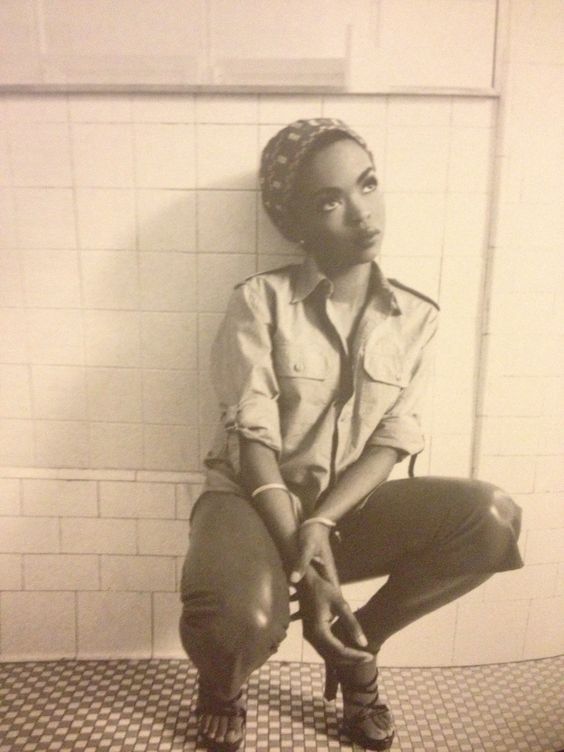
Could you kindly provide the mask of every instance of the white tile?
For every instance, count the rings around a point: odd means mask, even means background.
[[[186,484],[178,484],[175,489],[176,505],[176,518],[181,519],[188,520],[195,502],[199,494],[198,490],[195,486]]]
[[[79,310],[29,309],[27,313],[30,343],[30,351],[32,362],[37,363],[76,365],[81,365],[84,361],[82,314]]]
[[[483,283],[483,269],[479,259],[472,257],[459,257],[446,257],[442,258],[440,293],[439,300],[444,317],[458,318],[463,317],[476,317],[481,309],[483,297],[482,289]]]
[[[529,530],[527,534],[527,539],[525,560],[530,565],[536,564],[560,562],[562,559],[562,553],[564,550],[564,529],[549,529],[545,530]]]
[[[159,518],[175,518],[175,494],[174,485],[167,483],[122,482],[100,481],[100,512],[102,516],[113,517]]]
[[[73,94],[69,99],[69,106],[70,118],[72,122],[99,123],[115,123],[130,122],[132,117],[131,108],[131,100],[129,95],[113,94],[106,95],[102,94]]]
[[[140,519],[138,525],[138,533],[139,553],[143,554],[163,556],[180,556],[185,555],[188,546],[189,524],[183,520],[154,520]]]
[[[86,361],[89,365],[100,366],[120,366],[129,367],[138,365],[140,356],[139,315],[135,312],[125,311],[113,311],[91,310],[85,312],[85,339]]]
[[[258,163],[257,147],[258,132],[256,126],[246,125],[199,125],[197,131],[197,163],[198,187],[212,189],[252,189],[256,188]]]
[[[451,121],[452,102],[451,97],[396,96],[390,98],[388,105],[388,124],[392,130],[396,126],[449,126]]]
[[[122,188],[132,186],[134,182],[134,167],[132,133],[131,125],[119,124],[95,123],[97,124],[73,124],[72,129],[72,140],[75,178],[77,186],[86,187],[100,186]]]
[[[496,484],[508,492],[525,493],[533,490],[535,470],[535,463],[534,458],[518,456],[492,456],[482,455],[480,465],[480,477]]]
[[[35,420],[35,429],[36,462],[41,466],[52,467],[89,467],[89,445],[88,424],[84,422],[73,421]]]
[[[435,300],[438,298],[440,274],[440,257],[422,256],[417,258],[415,264],[413,257],[408,255],[396,256],[386,256],[381,261],[386,276],[397,279],[404,284],[410,286]]]
[[[55,553],[59,551],[59,527],[58,520],[54,518],[3,517],[0,527],[0,551],[7,553]]]
[[[186,654],[181,643],[179,633],[179,620],[181,612],[181,603],[177,593],[153,593],[152,597],[153,619],[153,658],[172,659],[186,659]]]
[[[144,189],[137,192],[138,212],[138,241],[140,250],[155,251],[185,251],[192,252],[196,250],[196,206],[195,193],[191,191],[169,190],[156,190]]]
[[[136,183],[139,187],[156,188],[194,188],[196,179],[195,166],[195,146],[194,127],[190,125],[174,124],[135,124]]]
[[[44,419],[81,420],[86,419],[87,415],[86,386],[84,368],[69,366],[47,366],[31,365],[31,374],[34,417]]]
[[[216,421],[212,424],[201,424],[198,426],[199,434],[199,454],[198,463],[200,467],[203,466],[206,456],[210,448],[215,445],[215,437],[218,426]]]
[[[17,237],[19,247],[43,249],[71,249],[76,247],[76,236],[75,217],[72,190],[65,188],[14,188]]]
[[[13,308],[0,309],[0,361],[4,363],[25,363],[29,361],[29,346],[27,332],[25,309]]]
[[[245,253],[254,252],[256,245],[256,196],[255,192],[239,191],[200,191],[198,195],[198,251],[206,253]]]
[[[554,455],[552,456],[539,456],[537,459],[537,464],[535,482],[535,491],[542,492],[547,492],[564,491],[563,462],[562,455]]]
[[[194,96],[189,94],[174,95],[162,94],[137,94],[132,96],[133,121],[140,123],[190,123],[194,121]]]
[[[101,250],[136,249],[136,221],[134,191],[126,189],[78,188],[76,192],[78,233],[80,248],[88,250]]]
[[[445,127],[427,126],[412,127],[398,126],[388,134],[386,162],[386,190],[391,191],[443,192],[446,188],[449,151],[449,129]]]
[[[562,629],[562,625],[564,614],[564,597],[560,597],[543,600],[532,600],[530,607],[530,612],[525,642],[524,659],[538,658],[559,655],[564,651],[564,637]]]
[[[83,481],[52,479],[24,479],[22,481],[22,507],[24,515],[39,516],[97,516],[97,494],[95,481]]]
[[[117,554],[136,554],[136,526],[134,520],[114,519],[64,518],[61,521],[61,550],[66,553]]]
[[[219,123],[256,124],[258,119],[258,98],[254,95],[239,95],[203,94],[196,98],[197,123]]]
[[[50,123],[54,122],[61,123],[67,122],[69,108],[66,94],[49,94],[41,95],[35,93],[31,94],[15,94],[6,96],[6,113],[8,121],[20,123]]]
[[[528,613],[529,600],[518,600],[492,603],[482,603],[466,602],[459,605],[453,658],[456,665],[480,664],[521,660]]]
[[[85,592],[78,595],[78,658],[149,658],[151,654],[151,612],[150,595],[146,593]]]
[[[386,254],[409,255],[417,256],[440,255],[441,251],[444,229],[445,200],[443,195],[428,193],[390,193],[385,195],[386,213],[386,227],[384,235],[384,246]]]
[[[492,128],[495,126],[496,110],[498,103],[496,100],[490,98],[470,97],[453,97],[452,104],[452,125],[457,126]]]
[[[196,255],[185,253],[172,253],[161,251],[154,253],[143,252],[139,254],[141,295],[141,306],[144,311],[154,310],[167,311],[197,311],[197,288]]]
[[[342,594],[348,602],[365,602],[371,598],[380,588],[386,581],[388,577],[381,577],[360,581],[361,582],[342,583]]]
[[[217,313],[200,313],[198,316],[198,364],[203,373],[207,374],[209,380],[209,373],[212,344],[217,334],[220,325],[223,319],[223,314]]]
[[[538,452],[544,455],[555,455],[564,453],[564,422],[559,414],[550,416],[544,416],[539,419],[539,429]]]
[[[329,95],[323,97],[323,117],[338,118],[355,128],[360,125],[378,125],[382,126],[386,125],[387,107],[386,97],[379,95]]]
[[[472,450],[471,443],[471,433],[469,429],[465,434],[436,434],[432,436],[430,470],[432,474],[463,477],[468,477],[471,470]]]
[[[28,306],[50,308],[81,308],[81,297],[79,263],[77,251],[36,250],[22,252],[21,257],[25,299]]]
[[[492,159],[491,144],[489,136],[489,131],[481,128],[464,128],[454,127],[451,136],[451,151],[449,165],[448,184],[449,190],[468,192],[484,192],[489,190],[489,183],[492,166]]]
[[[22,568],[22,556],[15,554],[0,554],[0,591],[15,590],[21,590],[23,585]]]
[[[539,426],[538,419],[534,417],[485,417],[481,421],[480,450],[483,454],[498,455],[532,455],[536,454],[539,437]]]
[[[536,565],[530,565],[518,570],[498,573],[484,584],[484,601],[494,601],[517,600],[527,598],[547,598],[554,594],[557,577],[557,564],[540,564]]]
[[[26,365],[6,364],[0,364],[0,417],[5,418],[31,418],[31,395],[29,373],[29,369]]]
[[[4,418],[0,422],[0,465],[11,466],[30,466],[34,464],[33,422],[29,420]]]
[[[16,478],[0,478],[0,516],[18,516],[20,513],[20,481]]]
[[[231,291],[236,284],[255,272],[256,268],[256,258],[252,254],[227,256],[220,254],[205,254],[198,257],[198,289],[206,293],[200,295],[199,310],[207,312],[221,312],[225,310]]]
[[[500,376],[496,374],[491,376],[487,380],[482,408],[482,414],[493,416],[538,416],[542,411],[543,394],[539,378],[533,377],[509,376]],[[495,360],[496,353],[490,349],[488,360],[489,365]]]
[[[448,372],[440,371],[435,376],[432,387],[432,414],[433,438],[437,434],[447,435],[464,434],[468,429],[471,433],[473,421],[475,397],[473,383],[466,382],[461,384],[455,383]]]
[[[257,271],[262,272],[274,270],[289,265],[297,265],[301,264],[303,260],[303,256],[275,255],[269,255],[265,254],[259,256],[257,262]]]
[[[2,656],[4,660],[29,660],[67,658],[74,658],[76,653],[75,616],[75,595],[70,592],[24,592],[16,593],[3,593],[1,602],[3,619],[2,638]]]
[[[101,421],[140,422],[142,414],[142,391],[141,373],[135,369],[105,368],[88,368],[86,373],[87,387],[88,413],[90,420]]]
[[[556,586],[555,595],[564,595],[564,562],[559,564],[558,563],[558,568],[557,581]]]
[[[68,126],[62,123],[17,123],[9,126],[9,140],[10,146],[13,184],[19,186],[51,186],[56,187],[72,185],[70,141]]]
[[[12,178],[14,171],[12,167],[12,161],[10,153],[9,135],[11,128],[0,123],[0,186],[6,187],[11,185],[13,182],[13,178]],[[17,155],[14,155],[14,161],[17,161]]]
[[[446,214],[444,226],[444,254],[450,256],[482,256],[487,242],[487,222],[489,199],[487,193],[453,193],[449,192],[446,197]]]
[[[172,470],[184,471],[200,469],[200,463],[198,441],[198,430],[193,427],[177,425],[157,425],[145,424],[144,429],[144,461],[143,466],[147,469]]]
[[[82,251],[81,256],[81,267],[85,307],[90,308],[129,309],[139,309],[140,293],[138,273],[138,259],[136,253],[127,251]]]
[[[515,501],[523,508],[523,529],[536,530],[560,528],[564,528],[564,506],[562,503],[561,493],[557,492],[553,493],[515,494]]]
[[[278,648],[277,652],[272,655],[268,660],[274,662],[282,662],[286,661],[293,662],[301,662],[303,645],[302,629],[300,621],[290,622],[285,638]]]
[[[297,119],[321,117],[322,112],[322,100],[320,96],[302,95],[261,95],[259,98],[259,123],[272,123],[284,126]]]
[[[198,392],[199,402],[199,406],[198,419],[200,424],[214,424],[218,422],[220,418],[220,413],[217,396],[208,370],[203,370],[199,375],[199,388]],[[202,366],[205,368],[205,364]]]
[[[60,591],[69,590],[99,590],[98,556],[89,555],[71,555],[61,554],[53,555],[43,554],[41,555],[24,555],[24,579],[26,589],[39,591],[46,590],[56,590]]]
[[[147,368],[170,368],[193,369],[197,363],[196,316],[192,314],[178,313],[147,312],[142,314],[141,323],[142,361],[143,366]]]
[[[158,591],[175,591],[175,559],[171,557],[141,556],[101,556],[101,567],[102,589],[105,590],[149,592]]]
[[[92,466],[106,468],[135,468],[142,465],[143,451],[143,428],[142,424],[118,423],[100,423],[90,423],[90,456]]]
[[[510,336],[516,330],[521,332],[528,337],[535,336],[540,326],[546,327],[545,322],[550,322],[553,307],[551,297],[544,292],[531,292],[527,293],[517,292],[504,293],[500,291],[491,295],[488,327],[492,333]]]
[[[16,246],[16,234],[15,205],[11,189],[0,187],[0,248],[5,249],[10,249]]]
[[[196,425],[198,416],[198,385],[197,372],[193,371],[167,370],[144,370],[143,375],[143,412],[144,420],[150,423],[160,423],[192,425]]]
[[[407,626],[386,641],[378,658],[379,664],[383,666],[438,666],[451,665],[456,621],[456,608],[455,604],[449,604]]]

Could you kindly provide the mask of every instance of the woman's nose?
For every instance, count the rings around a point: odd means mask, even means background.
[[[357,199],[355,200],[351,200],[349,208],[349,221],[353,224],[361,224],[371,218],[371,207],[361,199]]]

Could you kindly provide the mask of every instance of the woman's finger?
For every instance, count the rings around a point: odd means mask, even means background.
[[[346,601],[343,601],[337,608],[341,622],[347,632],[354,642],[362,647],[366,647],[368,645],[368,641],[360,624]]]
[[[290,581],[292,584],[296,584],[301,581],[315,553],[314,542],[306,541],[300,550],[297,561],[290,576]]]
[[[325,649],[323,652],[325,654],[329,653],[330,657],[341,662],[349,662],[353,663],[361,661],[371,660],[373,657],[371,653],[347,646],[340,641],[332,632],[329,625],[320,629],[319,634]]]

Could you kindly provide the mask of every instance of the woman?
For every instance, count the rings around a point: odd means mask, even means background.
[[[494,573],[523,566],[516,544],[521,510],[501,490],[481,481],[432,477],[385,481],[396,462],[423,450],[419,413],[437,325],[438,305],[421,294],[383,276],[377,264],[384,228],[384,207],[371,154],[362,138],[339,119],[298,120],[277,133],[263,150],[260,174],[263,204],[283,236],[301,244],[305,263],[255,275],[235,287],[212,352],[212,374],[223,413],[215,444],[206,459],[207,483],[192,513],[190,546],[183,571],[181,633],[184,647],[198,669],[200,732],[209,750],[236,751],[244,737],[245,709],[242,688],[252,671],[262,665],[282,641],[289,622],[289,585],[296,587],[305,636],[326,661],[326,698],[332,699],[342,684],[345,733],[367,749],[389,749],[395,732],[390,711],[378,698],[376,655],[385,639],[412,621],[475,588]],[[340,583],[389,574],[386,584],[354,615],[341,593]]]

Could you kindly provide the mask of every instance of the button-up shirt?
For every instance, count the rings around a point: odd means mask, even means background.
[[[219,401],[221,416],[213,446],[206,458],[207,477],[204,490],[228,491],[245,494],[240,478],[239,435],[260,442],[276,452],[282,477],[304,513],[310,513],[347,467],[355,462],[367,446],[385,446],[397,449],[399,458],[422,451],[424,444],[420,415],[427,377],[432,366],[431,347],[437,326],[438,306],[429,299],[394,280],[386,279],[375,261],[372,265],[368,297],[349,347],[334,324],[327,303],[334,286],[309,256],[303,263],[255,275],[235,286],[212,350],[211,376]]]

